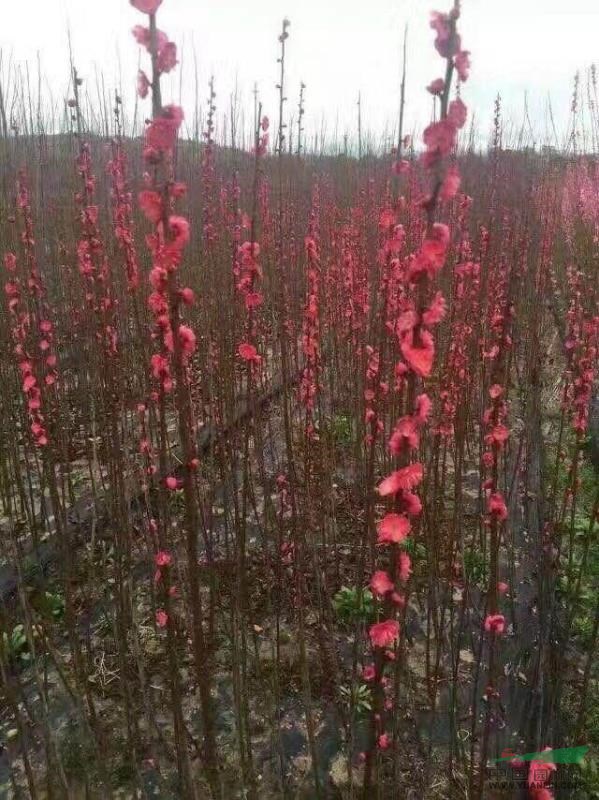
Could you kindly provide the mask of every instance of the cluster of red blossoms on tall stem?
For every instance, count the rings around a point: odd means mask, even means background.
[[[480,263],[472,261],[472,250],[468,233],[467,222],[472,200],[468,195],[462,195],[458,220],[458,226],[460,230],[460,240],[458,252],[458,263],[454,269],[452,292],[453,306],[460,309],[460,313],[456,313],[452,319],[446,363],[439,390],[440,406],[438,414],[439,421],[436,430],[440,436],[448,438],[454,436],[456,417],[460,403],[467,399],[473,382],[473,376],[470,364],[469,351],[480,299]]]
[[[169,40],[166,34],[159,30],[155,30],[155,47],[152,49],[152,36],[149,28],[137,24],[132,31],[137,42],[147,50],[152,55],[153,65],[155,70],[154,81],[162,74],[170,72],[178,64],[176,44]],[[141,12],[150,15],[154,15],[161,4],[162,0],[131,0],[131,4]],[[154,83],[143,70],[139,70],[137,80],[137,89],[139,96],[144,100],[147,96]]]
[[[4,288],[10,314],[12,336],[14,344],[14,352],[21,373],[22,389],[26,399],[30,430],[34,444],[38,447],[44,447],[50,443],[43,409],[45,393],[56,386],[58,376],[56,371],[57,359],[54,349],[54,327],[49,315],[44,296],[44,287],[35,254],[35,242],[29,196],[24,174],[20,174],[17,187],[17,205],[22,221],[20,236],[25,265],[25,279],[19,276],[17,256],[11,250],[4,255],[4,265],[8,276]]]
[[[95,313],[97,329],[97,337],[103,346],[104,352],[108,357],[115,356],[118,348],[118,336],[116,324],[116,312],[118,301],[111,286],[110,275],[110,262],[106,254],[103,240],[99,227],[99,210],[94,201],[96,181],[93,171],[89,144],[81,141],[76,163],[77,170],[81,181],[81,190],[75,195],[81,211],[79,217],[81,236],[77,248],[78,268],[83,281],[83,289],[87,306]]]
[[[134,236],[132,218],[132,195],[127,186],[126,157],[120,138],[112,141],[112,157],[108,165],[108,170],[112,182],[111,192],[114,233],[122,252],[127,279],[127,289],[132,293],[138,289],[140,281],[139,272],[139,266]],[[117,97],[115,113],[117,113],[120,103]]]
[[[244,341],[238,345],[238,354],[243,361],[253,365],[259,365],[262,359],[254,343],[256,334],[255,315],[255,309],[259,308],[263,301],[263,296],[256,288],[256,282],[262,275],[261,268],[258,260],[260,252],[260,244],[255,241],[248,241],[239,246],[238,269],[240,276],[236,287],[243,297],[245,308],[247,312],[247,323]]]
[[[306,410],[306,432],[308,436],[314,435],[313,415],[319,388],[320,340],[319,306],[320,298],[320,263],[319,259],[317,222],[319,209],[319,194],[317,186],[314,193],[308,234],[305,239],[305,250],[308,263],[308,284],[303,323],[302,338],[302,349],[304,356],[304,367],[301,378],[300,389],[300,401]]]
[[[179,129],[183,119],[183,111],[178,105],[154,108],[156,113],[145,129],[144,158],[147,170],[144,176],[146,188],[139,192],[138,200],[140,208],[153,227],[153,231],[145,238],[152,257],[152,267],[149,278],[152,291],[148,298],[148,306],[154,321],[153,338],[159,347],[150,359],[151,373],[157,387],[152,396],[152,400],[164,403],[165,396],[174,389],[176,372],[185,373],[189,360],[196,348],[196,337],[194,331],[180,320],[180,306],[194,304],[195,296],[191,288],[179,286],[178,273],[184,250],[190,238],[190,227],[187,218],[173,213],[175,201],[186,193],[186,185],[173,179],[173,153]],[[132,0],[132,5],[152,17],[150,27],[136,26],[133,31],[135,39],[145,46],[152,57],[153,76],[153,101],[160,97],[159,79],[161,74],[170,70],[176,63],[176,47],[155,27],[154,16],[162,0],[147,1]],[[157,571],[156,580],[160,580],[164,569],[171,564],[171,556],[166,550],[160,550],[156,556]],[[148,440],[144,436],[140,446],[147,460],[147,472],[152,475],[155,471]],[[179,489],[179,480],[170,474],[164,478],[166,487],[170,490]],[[157,625],[164,628],[169,617],[164,610],[158,609],[156,616]],[[142,98],[148,93],[143,80],[138,89]],[[196,468],[197,460],[193,459],[188,468]],[[139,412],[144,415],[144,407]]]
[[[582,301],[584,289],[577,269],[571,266],[567,270],[568,291],[570,296],[570,302],[567,314],[567,333],[565,345],[569,376],[569,391],[566,399],[572,410],[572,426],[577,435],[581,437],[585,435],[588,427],[589,409],[596,371],[599,334],[599,318],[585,315]]]
[[[508,510],[505,497],[499,486],[501,456],[511,432],[507,425],[508,408],[506,400],[506,388],[503,384],[505,359],[512,345],[510,332],[513,309],[510,300],[506,267],[501,258],[490,280],[490,295],[493,299],[488,308],[488,337],[482,353],[483,361],[489,363],[490,383],[488,390],[489,404],[483,413],[484,439],[485,450],[482,455],[482,470],[486,477],[483,483],[483,489],[486,494],[486,524],[490,530],[491,545],[490,564],[490,576],[487,601],[487,613],[484,623],[484,629],[491,636],[504,634],[505,628],[505,618],[498,610],[499,560],[502,526],[508,518]]]
[[[449,102],[449,94],[454,68],[463,82],[468,76],[468,53],[462,50],[456,27],[459,11],[457,4],[449,14],[434,13],[430,24],[436,33],[435,47],[446,62],[446,75],[434,83],[442,105],[439,121],[431,123],[424,132],[425,151],[420,159],[431,180],[431,189],[421,202],[426,215],[423,241],[418,250],[403,259],[400,255],[404,234],[402,226],[397,224],[396,211],[392,207],[383,211],[379,223],[383,238],[380,256],[388,284],[399,282],[402,297],[393,319],[387,321],[387,328],[394,333],[402,358],[395,367],[399,389],[406,392],[404,407],[407,411],[395,424],[387,445],[397,465],[379,484],[377,490],[380,497],[390,501],[390,508],[377,525],[378,543],[385,551],[388,568],[375,570],[370,582],[373,593],[382,603],[383,619],[370,626],[369,634],[374,653],[374,683],[382,686],[386,659],[394,658],[393,649],[400,637],[400,624],[396,615],[406,602],[403,590],[410,577],[412,561],[401,545],[410,533],[413,519],[422,512],[421,500],[414,491],[424,478],[424,465],[414,458],[419,448],[421,433],[430,415],[432,404],[427,394],[417,389],[432,373],[435,351],[433,329],[444,317],[446,308],[442,292],[431,293],[432,283],[444,264],[450,241],[450,232],[446,225],[435,221],[434,216],[439,201],[453,197],[459,185],[459,175],[455,166],[445,168],[444,160],[455,148],[459,131],[466,122],[466,107],[460,98]],[[389,738],[385,731],[379,708],[375,716],[375,735],[379,748],[389,747]],[[375,400],[375,392],[368,389],[367,404]],[[374,418],[375,410],[371,407],[370,416]],[[367,756],[367,774],[371,756]]]
[[[250,371],[248,375],[252,375],[252,368],[260,365],[262,358],[256,347],[257,329],[257,311],[262,306],[264,299],[258,285],[262,277],[262,269],[259,262],[260,246],[256,238],[258,192],[260,187],[260,161],[267,151],[269,120],[265,115],[260,121],[255,134],[254,161],[254,207],[251,220],[247,220],[250,228],[250,241],[243,242],[238,248],[233,268],[236,281],[236,288],[242,297],[247,315],[244,337],[237,350],[239,357],[247,364]]]

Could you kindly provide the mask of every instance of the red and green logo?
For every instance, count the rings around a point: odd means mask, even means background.
[[[548,749],[538,752],[518,754],[509,749],[503,749],[501,758],[493,759],[494,763],[514,761],[530,762],[534,761],[555,764],[580,764],[583,760],[590,748],[587,745],[568,748]]]

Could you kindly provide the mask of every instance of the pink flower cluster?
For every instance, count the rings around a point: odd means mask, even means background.
[[[449,60],[453,59],[453,63],[458,73],[459,79],[463,81],[467,80],[470,67],[469,57],[470,53],[461,49],[461,38],[455,27],[459,12],[454,8],[448,13],[432,12],[430,26],[436,33],[434,45],[438,52],[444,59]]]
[[[254,343],[257,335],[257,327],[256,312],[262,305],[264,300],[263,295],[257,287],[257,283],[262,280],[262,269],[258,260],[260,253],[260,244],[253,239],[240,245],[233,266],[233,272],[237,281],[236,286],[243,298],[247,316],[245,340],[239,344],[237,352],[241,359],[248,364],[256,366],[263,360]],[[257,180],[259,175],[259,161],[266,151],[269,122],[268,117],[263,117],[256,135],[255,166]],[[248,220],[248,226],[253,230],[252,222]],[[264,138],[264,147],[260,144]],[[239,235],[242,230],[239,226]],[[261,137],[260,131],[264,132]]]
[[[464,194],[460,201],[460,211],[458,223],[460,228],[460,240],[459,244],[460,262],[454,269],[452,296],[454,305],[460,307],[460,313],[453,316],[449,341],[449,350],[439,393],[440,401],[439,421],[436,430],[441,436],[448,437],[453,436],[456,414],[460,404],[468,395],[472,382],[469,350],[471,346],[475,320],[478,313],[481,269],[479,263],[472,261],[472,254],[466,224],[472,200]]]
[[[113,225],[116,238],[124,257],[127,279],[127,286],[130,292],[136,291],[139,286],[139,266],[134,238],[132,219],[132,193],[127,189],[126,174],[126,157],[120,142],[113,142],[113,156],[108,165],[108,170],[112,182],[111,193],[113,212]]]
[[[144,157],[148,165],[156,165],[170,155],[174,148],[179,130],[183,121],[184,115],[180,106],[172,105],[163,106],[159,115],[151,120],[146,129]],[[184,192],[184,184],[179,184],[177,189]],[[178,191],[174,186],[174,192]]]
[[[268,117],[264,116],[261,121],[261,134],[257,138],[257,142],[255,150],[257,156],[263,156],[267,153],[269,142],[269,130],[270,122]]]
[[[179,289],[175,284],[174,277],[182,258],[183,249],[189,240],[189,224],[185,218],[174,215],[169,216],[166,229],[162,219],[162,202],[159,194],[153,190],[140,193],[139,203],[148,219],[155,222],[155,232],[147,238],[153,258],[153,265],[150,275],[150,283],[153,290],[148,298],[148,306],[154,317],[156,330],[155,337],[162,341],[162,352],[153,354],[151,364],[153,377],[159,382],[164,392],[169,392],[173,386],[169,357],[174,351],[177,343],[182,363],[186,364],[196,348],[196,335],[189,326],[179,323],[177,330],[178,340],[175,344],[171,320],[171,306],[169,300],[171,294],[176,305],[181,303],[190,304],[194,302],[194,295],[192,290],[188,288]],[[156,208],[160,208],[160,214],[156,213]]]
[[[496,613],[494,614],[489,614],[485,619],[484,626],[486,631],[495,634],[500,635],[504,633],[505,629],[505,618],[502,614]]]
[[[234,270],[239,277],[237,284],[237,289],[243,297],[247,315],[246,340],[238,345],[238,356],[247,363],[257,365],[261,363],[262,359],[251,340],[255,339],[256,330],[255,323],[255,311],[263,304],[263,294],[256,289],[256,281],[262,278],[262,270],[258,260],[260,252],[260,245],[256,242],[247,242],[242,244],[238,249],[238,255]]]
[[[154,318],[155,327],[154,338],[160,342],[160,351],[151,356],[151,373],[165,394],[173,389],[173,381],[170,361],[173,354],[184,368],[197,348],[196,335],[192,329],[179,321],[179,308],[181,304],[191,305],[195,301],[193,290],[178,285],[177,272],[183,257],[183,252],[190,239],[190,225],[185,217],[172,213],[174,202],[186,192],[185,184],[172,180],[172,153],[183,118],[183,110],[177,105],[166,105],[149,123],[146,130],[144,158],[148,166],[163,165],[166,172],[164,186],[158,189],[155,178],[146,173],[146,188],[139,193],[138,200],[141,210],[155,229],[146,238],[152,257],[150,280],[152,291],[148,298],[148,306]],[[134,36],[151,54],[154,46],[157,59],[157,72],[153,79],[159,82],[161,73],[171,70],[176,64],[176,48],[161,31],[153,42],[148,28],[136,25]],[[160,3],[152,0],[132,0],[132,4],[144,13],[155,14]]]
[[[483,483],[483,487],[487,492],[487,512],[490,518],[500,523],[508,519],[508,511],[506,501],[503,494],[496,486],[496,472],[499,455],[508,439],[510,434],[509,428],[504,424],[507,416],[507,406],[504,399],[504,388],[498,384],[493,384],[489,389],[491,404],[485,411],[483,418],[486,430],[484,441],[487,448],[483,454],[482,459],[483,467],[489,471],[490,475]]]
[[[26,264],[26,281],[18,276],[18,262],[15,254],[11,251],[4,255],[4,265],[8,278],[4,287],[10,315],[10,327],[14,344],[14,352],[19,368],[33,442],[38,447],[48,446],[49,438],[43,408],[46,393],[56,387],[58,376],[56,371],[57,359],[54,349],[54,327],[49,315],[44,297],[45,293],[35,254],[35,241],[29,195],[24,174],[20,173],[17,184],[17,204],[22,220],[21,240]],[[31,301],[28,309],[27,294]]]
[[[584,312],[581,300],[582,294],[577,271],[570,267],[568,271],[568,282],[572,300],[567,314],[568,324],[568,333],[565,344],[569,370],[570,384],[566,399],[572,410],[572,426],[577,435],[584,436],[588,428],[589,410],[597,369],[597,357],[599,350],[599,316],[587,317]]]
[[[157,29],[155,34],[156,48],[156,64],[158,75],[170,72],[178,64],[176,44],[169,40],[166,34]],[[152,40],[150,28],[137,24],[132,31],[134,37],[140,46],[151,52]],[[149,14],[155,14],[162,0],[131,0],[131,4],[144,13]],[[137,92],[142,99],[146,98],[152,85],[151,81],[143,70],[139,70],[137,78]]]
[[[11,328],[14,345],[14,352],[17,360],[22,382],[22,389],[26,399],[31,432],[35,445],[42,448],[48,444],[48,438],[42,411],[42,394],[34,368],[34,360],[29,357],[27,346],[28,333],[31,323],[31,317],[23,302],[21,282],[16,275],[16,258],[13,253],[6,253],[3,264],[9,273],[9,279],[4,286],[11,315]],[[50,355],[49,360],[55,363],[54,357]],[[53,376],[53,371],[47,374]]]
[[[319,387],[320,353],[320,325],[319,314],[321,274],[319,257],[318,234],[316,223],[319,213],[319,191],[317,186],[314,191],[310,220],[309,233],[304,242],[307,261],[307,279],[308,283],[307,294],[303,315],[303,324],[301,344],[304,357],[304,367],[302,373],[300,385],[300,401],[306,410],[307,420],[307,435],[311,437],[314,433],[312,416]]]
[[[263,295],[256,288],[256,282],[262,279],[262,270],[258,260],[260,253],[260,246],[258,242],[248,242],[243,243],[238,249],[238,255],[235,267],[235,273],[238,278],[236,287],[243,297],[245,309],[249,312],[260,307],[263,302]]]
[[[423,136],[426,150],[422,157],[423,163],[427,169],[434,167],[453,150],[458,132],[465,124],[467,116],[466,106],[459,97],[449,103],[447,112],[439,121],[431,123],[425,130]],[[431,18],[431,27],[436,31],[435,46],[440,55],[449,62],[457,72],[462,83],[468,79],[470,66],[469,52],[461,49],[461,39],[456,30],[457,12],[454,8],[449,14],[433,12]],[[442,191],[443,195],[453,196],[457,190],[457,173],[449,171],[446,177],[446,184]],[[429,92],[436,96],[446,95],[447,89],[444,78],[437,78],[427,87]]]

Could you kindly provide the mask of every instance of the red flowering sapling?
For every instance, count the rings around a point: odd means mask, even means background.
[[[435,221],[435,210],[442,193],[450,194],[460,182],[455,164],[449,172],[443,171],[444,160],[455,148],[459,129],[465,125],[467,108],[460,99],[448,103],[455,56],[462,50],[456,28],[459,11],[457,2],[449,14],[434,13],[430,22],[436,33],[435,46],[446,62],[445,78],[434,81],[429,90],[440,96],[440,118],[425,129],[424,136],[425,151],[421,161],[431,177],[432,189],[421,205],[426,214],[424,238],[418,250],[406,259],[403,270],[404,296],[394,319],[388,317],[387,328],[397,336],[400,352],[404,359],[395,370],[402,378],[397,388],[406,389],[409,412],[398,420],[389,440],[389,449],[398,466],[381,481],[377,490],[380,497],[389,499],[394,505],[378,525],[378,543],[389,550],[388,559],[392,569],[376,571],[371,582],[374,593],[384,599],[384,613],[389,617],[370,627],[370,638],[374,649],[375,675],[373,686],[374,697],[370,747],[366,755],[364,786],[367,792],[372,779],[374,744],[383,740],[385,749],[390,741],[382,730],[382,685],[385,662],[383,649],[395,645],[400,635],[400,624],[393,616],[395,608],[405,606],[405,598],[396,588],[396,584],[408,584],[412,569],[411,559],[400,545],[410,529],[409,517],[420,513],[421,502],[413,492],[423,481],[424,467],[412,454],[419,448],[421,432],[427,422],[431,404],[424,392],[415,403],[418,382],[429,377],[433,368],[435,352],[433,329],[445,316],[445,300],[439,291],[429,300],[431,283],[444,264],[450,241],[450,231],[446,225]],[[386,233],[385,254],[399,253],[394,241],[395,212],[389,209],[380,224]],[[403,274],[399,263],[391,266],[389,277]]]
[[[198,463],[194,432],[196,428],[189,390],[189,366],[196,347],[196,335],[182,320],[182,308],[193,293],[179,283],[179,270],[185,248],[190,239],[190,226],[188,220],[174,211],[175,202],[185,190],[174,178],[174,150],[184,111],[177,105],[161,106],[160,75],[176,64],[174,46],[169,46],[168,39],[156,29],[154,14],[159,4],[140,0],[133,5],[150,15],[150,28],[134,28],[135,38],[149,50],[152,63],[151,81],[153,116],[146,128],[144,158],[148,168],[147,185],[139,198],[141,207],[154,229],[147,239],[152,259],[152,267],[149,278],[152,291],[148,299],[148,306],[154,319],[154,337],[158,350],[151,357],[151,371],[156,383],[160,419],[165,420],[166,396],[174,389],[179,435],[183,457],[182,477],[166,476],[166,485],[170,489],[182,488],[185,507],[185,527],[192,629],[191,633],[196,681],[199,691],[204,733],[204,764],[212,792],[216,796],[220,795],[213,711],[198,570],[198,547],[197,532],[201,525],[195,481]],[[178,680],[173,627],[167,607],[156,623],[166,625],[169,657]],[[177,739],[178,756],[183,767],[182,781],[190,794],[192,781],[185,742]],[[180,716],[180,692],[173,690],[174,714]],[[163,435],[161,443],[161,464],[166,467],[166,443]],[[163,521],[159,539],[163,550],[166,534]]]

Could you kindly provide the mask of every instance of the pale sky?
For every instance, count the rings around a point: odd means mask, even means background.
[[[427,123],[431,102],[423,87],[442,72],[442,63],[433,48],[433,32],[427,27],[430,9],[446,10],[449,3],[421,0],[204,0],[163,0],[157,23],[178,45],[183,64],[183,104],[189,121],[193,117],[194,87],[193,45],[197,54],[201,103],[205,100],[210,73],[214,73],[220,115],[224,114],[236,79],[249,110],[254,80],[258,83],[265,111],[276,121],[277,39],[283,15],[291,20],[288,44],[288,114],[296,110],[300,79],[306,83],[306,130],[318,130],[326,117],[328,135],[355,132],[357,92],[362,92],[363,126],[379,136],[397,119],[401,42],[406,21],[409,25],[407,129]],[[599,4],[598,0],[464,0],[460,27],[464,47],[472,51],[472,73],[462,95],[479,122],[482,140],[488,133],[496,92],[501,93],[506,117],[519,130],[527,91],[530,117],[540,139],[548,132],[546,109],[549,95],[559,128],[567,126],[573,77],[577,69],[585,72],[598,56]],[[30,61],[31,84],[36,84],[36,58],[39,50],[44,80],[58,101],[64,97],[68,75],[67,28],[71,30],[75,61],[90,93],[95,93],[95,69],[102,70],[107,87],[116,85],[120,65],[125,97],[132,98],[140,50],[130,34],[131,27],[148,19],[121,0],[2,0],[5,6],[0,33],[0,45],[3,55],[2,69],[5,85],[9,66]],[[179,98],[180,69],[164,80],[164,100]]]

